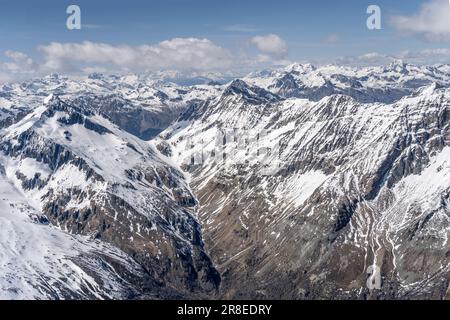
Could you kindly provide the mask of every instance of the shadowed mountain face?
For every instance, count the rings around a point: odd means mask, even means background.
[[[446,298],[450,277],[449,243],[450,219],[448,203],[450,188],[446,175],[450,175],[449,89],[450,79],[444,66],[424,67],[395,63],[387,67],[354,69],[330,66],[318,68],[308,65],[293,65],[281,70],[251,75],[223,86],[215,84],[182,87],[174,84],[134,77],[91,77],[78,81],[55,76],[26,83],[4,86],[1,92],[0,180],[1,208],[9,208],[0,218],[2,248],[23,246],[24,250],[5,250],[0,259],[21,270],[15,276],[11,270],[0,275],[0,297],[87,298],[264,298],[286,299]],[[35,241],[26,240],[25,234],[30,234]],[[36,267],[35,273],[23,264]]]

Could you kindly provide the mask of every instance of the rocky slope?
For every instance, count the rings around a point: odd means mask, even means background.
[[[283,99],[241,81],[235,81],[218,97],[190,110],[161,136],[172,149],[173,156],[192,176],[191,184],[199,200],[199,218],[204,227],[206,244],[222,276],[221,294],[227,298],[282,298],[289,299],[330,298],[446,298],[450,279],[448,271],[450,267],[448,238],[450,217],[448,204],[449,184],[445,177],[449,172],[449,122],[450,90],[435,83],[419,89],[391,104],[363,103],[348,95],[331,95],[316,101],[304,99]],[[379,276],[382,287],[374,287]]]

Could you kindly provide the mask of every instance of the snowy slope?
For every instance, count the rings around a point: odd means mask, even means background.
[[[138,283],[130,287],[135,295],[177,297],[194,288],[201,294],[205,290],[213,290],[217,283],[214,270],[200,240],[201,229],[193,214],[195,202],[182,173],[167,163],[152,145],[123,131],[95,111],[67,104],[52,94],[44,102],[21,120],[1,132],[0,147],[3,154],[0,159],[5,171],[5,179],[24,195],[28,206],[53,225],[66,232],[101,240],[123,250],[137,264],[146,271]],[[168,288],[158,289],[160,285]],[[203,276],[198,276],[197,272],[201,272]]]
[[[40,299],[89,298],[96,299],[125,298],[123,291],[129,284],[117,274],[117,272],[104,256],[120,264],[131,273],[142,273],[141,268],[124,253],[112,246],[85,237],[68,235],[44,223],[41,214],[30,206],[24,195],[11,184],[2,173],[0,180],[0,263],[2,271],[0,275],[0,299]]]

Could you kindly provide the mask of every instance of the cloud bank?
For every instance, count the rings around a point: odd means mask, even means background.
[[[259,68],[282,64],[287,55],[288,47],[286,42],[275,34],[264,35],[248,39],[258,50],[256,55],[249,52],[233,53],[207,39],[189,38],[176,38],[155,44],[147,44],[135,46],[125,45],[116,45],[104,43],[86,41],[78,43],[63,43],[57,42],[41,45],[37,48],[38,57],[34,60],[24,53],[15,51],[4,52],[8,62],[0,62],[0,82],[19,80],[51,73],[80,74],[95,72],[112,73],[136,73],[161,71],[198,72],[229,72],[234,70],[249,71]]]
[[[155,45],[130,46],[124,45],[119,46],[102,43],[87,42],[77,43],[66,43],[64,44],[55,42],[48,45],[40,46],[39,51],[44,55],[45,61],[43,66],[47,69],[57,71],[71,71],[80,64],[98,64],[113,67],[120,70],[127,71],[154,71],[172,68],[178,70],[212,70],[225,69],[230,67],[232,62],[232,55],[226,50],[216,45],[207,39],[185,38],[175,38],[175,39],[164,41]]]

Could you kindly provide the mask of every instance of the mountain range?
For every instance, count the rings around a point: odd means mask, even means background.
[[[236,80],[214,74],[193,79],[168,74],[118,76],[95,74],[84,77],[67,77],[55,74],[19,83],[3,84],[0,91],[0,298],[9,299],[435,299],[449,298],[450,272],[450,184],[446,178],[450,173],[450,65],[416,66],[397,61],[387,66],[358,68],[296,64],[279,69],[256,72]]]

